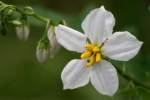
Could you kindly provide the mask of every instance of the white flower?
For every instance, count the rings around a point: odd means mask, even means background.
[[[47,36],[50,42],[50,58],[52,58],[56,55],[54,54],[57,54],[60,48],[60,44],[57,42],[55,33],[54,28],[52,25],[48,30],[48,32]]]
[[[17,26],[16,29],[17,37],[21,40],[26,41],[28,39],[30,31],[28,26],[26,25],[20,25],[22,26]]]
[[[103,59],[104,56],[108,57],[111,59],[122,61],[127,61],[134,57],[138,52],[142,45],[142,42],[139,41],[130,33],[126,31],[122,32],[116,32],[112,34],[114,25],[115,25],[115,21],[114,17],[111,12],[107,11],[102,5],[102,7],[92,10],[86,17],[82,24],[82,28],[83,28],[85,34],[84,34],[62,25],[57,26],[56,30],[56,37],[58,41],[62,46],[71,51],[76,51],[74,52],[82,53],[81,56],[82,59],[75,59],[70,61],[66,66],[62,72],[61,77],[64,85],[64,89],[72,89],[84,86],[90,82],[94,86],[97,91],[104,95],[113,96],[116,91],[117,91],[119,84],[118,79],[117,72],[114,66],[109,62]]]

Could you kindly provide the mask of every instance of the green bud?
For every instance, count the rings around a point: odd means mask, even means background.
[[[23,25],[22,24],[22,22],[18,20],[15,20],[11,21],[11,23],[17,26]]]
[[[0,5],[4,4],[1,0],[0,2]]]
[[[4,5],[1,5],[0,7],[0,11],[2,11],[8,6]]]
[[[13,9],[9,9],[7,12],[8,17],[9,16],[13,14],[14,10]]]
[[[29,6],[24,8],[24,13],[28,15],[33,15],[34,14],[34,10],[30,7]]]

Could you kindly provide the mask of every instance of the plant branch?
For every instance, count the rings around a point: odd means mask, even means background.
[[[136,79],[132,76],[126,73],[120,68],[116,66],[116,68],[119,74],[124,78],[129,81],[131,81],[136,85],[140,87],[142,87],[146,89],[150,90],[150,85],[144,83]]]
[[[43,22],[47,24],[50,20],[50,19],[43,16],[39,15],[36,13],[34,11],[31,7],[25,7],[26,10],[28,10],[28,12],[23,11],[18,8],[17,7],[13,5],[9,5],[0,1],[0,6],[3,6],[3,9],[0,9],[1,11],[7,8],[14,10],[14,9],[19,13],[23,15],[34,17],[34,18]]]

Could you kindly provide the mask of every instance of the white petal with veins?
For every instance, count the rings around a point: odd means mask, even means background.
[[[89,73],[90,69],[85,67],[85,60],[81,60],[75,59],[73,60],[71,60],[65,67],[62,72],[61,76],[62,82],[63,80],[64,89],[72,89],[84,86],[85,85],[89,82]]]
[[[117,72],[113,65],[110,62],[103,60],[99,63],[94,65],[90,74],[92,75],[90,76],[92,85],[94,86],[97,91],[104,95],[113,96],[116,91],[117,91],[119,83],[118,80]]]
[[[82,52],[85,50],[84,46],[86,42],[86,39],[85,35],[77,31],[65,26],[61,25],[60,25],[56,27],[55,31],[57,40],[62,46],[71,51]]]
[[[90,40],[94,43],[101,43],[108,37],[112,35],[113,28],[115,24],[115,19],[111,12],[110,12],[106,10],[105,9],[103,5],[102,7],[92,10],[86,17],[82,24],[82,27],[84,31],[87,35]]]
[[[127,61],[134,57],[139,51],[143,43],[143,42],[140,41],[136,39],[137,38],[130,33],[126,31],[124,32],[117,32],[115,33],[105,42],[103,47],[102,48],[102,54],[112,59],[122,61]]]

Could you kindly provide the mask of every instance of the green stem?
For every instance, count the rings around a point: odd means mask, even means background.
[[[0,1],[0,4],[4,6],[1,10],[3,10],[7,8],[14,9],[16,9],[16,11],[22,14],[29,16],[31,16],[37,19],[38,20],[48,23],[47,22],[50,20],[47,18],[39,15],[34,12],[34,14],[30,15],[25,14],[22,10],[18,9],[17,7],[13,5],[9,5],[4,3]]]
[[[126,73],[120,68],[116,66],[116,68],[120,75],[124,77],[126,80],[131,81],[136,85],[140,87],[143,87],[150,90],[150,85],[144,83],[136,79],[132,76]]]
[[[35,17],[34,18],[36,19],[46,23],[50,20],[49,19],[39,15],[34,12],[34,14],[30,15],[27,16]],[[19,13],[27,15],[26,14],[25,13],[20,10],[21,9],[16,8],[16,9]]]
[[[49,20],[49,19],[39,15],[35,14],[31,15],[31,16],[39,20],[47,23]]]
[[[47,22],[45,28],[44,33],[42,37],[43,40],[47,40],[48,42],[48,37],[47,36],[50,25],[50,20],[47,20]]]

